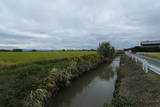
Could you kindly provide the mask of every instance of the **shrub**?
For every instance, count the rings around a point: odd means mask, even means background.
[[[105,57],[112,57],[114,53],[114,47],[109,44],[111,43],[107,42],[104,42],[100,43],[98,48],[97,51],[99,54]]]

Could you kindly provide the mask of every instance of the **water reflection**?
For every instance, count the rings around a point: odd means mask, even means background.
[[[110,65],[106,70],[104,68],[105,71],[109,71],[107,72],[103,72],[98,76],[103,80],[109,80],[113,78],[114,78],[114,72],[112,72],[112,68],[113,69]]]
[[[60,93],[54,98],[50,101],[49,106],[50,107],[101,107],[105,101],[111,101],[112,99],[116,77],[115,69],[117,66],[118,60],[114,60],[111,65],[105,64],[100,67],[97,69],[91,72],[86,73],[86,74],[79,79],[74,81],[73,80],[72,86],[71,86],[60,91]]]

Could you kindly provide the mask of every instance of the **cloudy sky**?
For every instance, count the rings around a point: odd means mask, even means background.
[[[135,45],[139,45],[139,42],[143,40],[156,40],[160,39],[160,0],[0,0],[0,48],[25,48],[48,49],[73,48],[96,48],[99,42],[104,41],[110,41],[115,47],[120,49],[130,47]]]

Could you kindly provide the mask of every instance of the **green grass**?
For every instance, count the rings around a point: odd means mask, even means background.
[[[54,60],[59,60],[72,57],[85,55],[94,54],[97,52],[92,52],[82,51],[84,52],[76,51],[71,51],[63,52],[57,51],[59,52],[0,52],[0,67],[4,67],[13,66],[22,65],[34,63],[38,62],[42,62]]]
[[[160,53],[158,54],[159,53],[155,54],[145,54],[143,55],[147,56],[160,59]]]

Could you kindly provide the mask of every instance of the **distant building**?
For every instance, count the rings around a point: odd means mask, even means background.
[[[158,41],[143,41],[141,42],[141,46],[160,46],[160,40],[156,40]]]

